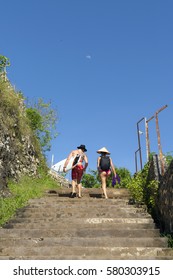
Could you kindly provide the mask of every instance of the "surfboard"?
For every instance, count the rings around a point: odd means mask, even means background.
[[[64,173],[63,168],[65,163],[67,159],[66,157],[65,159],[64,159],[59,162],[55,164],[51,167],[52,170],[58,173]],[[72,157],[69,161],[67,166],[66,167],[66,172],[67,172],[72,169],[73,166],[74,168],[73,164],[73,160],[74,162],[75,157]]]

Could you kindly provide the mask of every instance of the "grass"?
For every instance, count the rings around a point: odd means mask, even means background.
[[[173,249],[173,234],[169,233],[171,234],[164,234],[164,233],[160,235],[163,237],[167,237],[168,239],[168,247]]]
[[[28,204],[29,199],[38,198],[43,196],[46,190],[55,189],[56,189],[60,187],[58,183],[48,175],[43,174],[40,178],[22,177],[18,183],[14,182],[9,182],[8,186],[11,194],[9,197],[5,198],[0,198],[0,226],[4,225],[7,221],[15,215],[17,209],[21,208]]]

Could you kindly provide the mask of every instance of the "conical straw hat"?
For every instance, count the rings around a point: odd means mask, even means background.
[[[104,147],[102,148],[101,149],[96,152],[98,153],[105,153],[110,154],[110,152]]]

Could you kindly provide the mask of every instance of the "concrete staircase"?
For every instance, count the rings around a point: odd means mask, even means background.
[[[28,205],[17,212],[15,217],[8,222],[3,228],[0,228],[0,260],[17,259],[42,259],[51,260],[80,259],[97,260],[106,259],[110,260],[117,259],[121,260],[126,259],[173,259],[173,250],[167,246],[167,238],[161,237],[159,231],[156,227],[151,217],[143,207],[139,208],[134,205],[129,205],[129,192],[125,189],[112,189],[108,190],[109,200],[102,198],[102,189],[83,189],[83,198],[69,198],[71,188],[63,188],[57,191],[51,191],[45,194],[44,198],[30,200]]]

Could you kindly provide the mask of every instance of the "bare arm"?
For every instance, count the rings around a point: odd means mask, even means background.
[[[100,157],[98,157],[97,162],[97,168],[99,172],[100,169]]]
[[[111,158],[110,157],[111,169],[114,174],[115,177],[116,175],[116,171],[113,163]]]
[[[86,155],[85,154],[84,158],[85,164],[84,169],[85,171],[88,165],[88,159]]]
[[[72,157],[74,156],[74,151],[72,151],[68,156],[66,160],[64,165],[63,169],[64,173],[67,165],[68,165],[69,161],[71,158]]]

